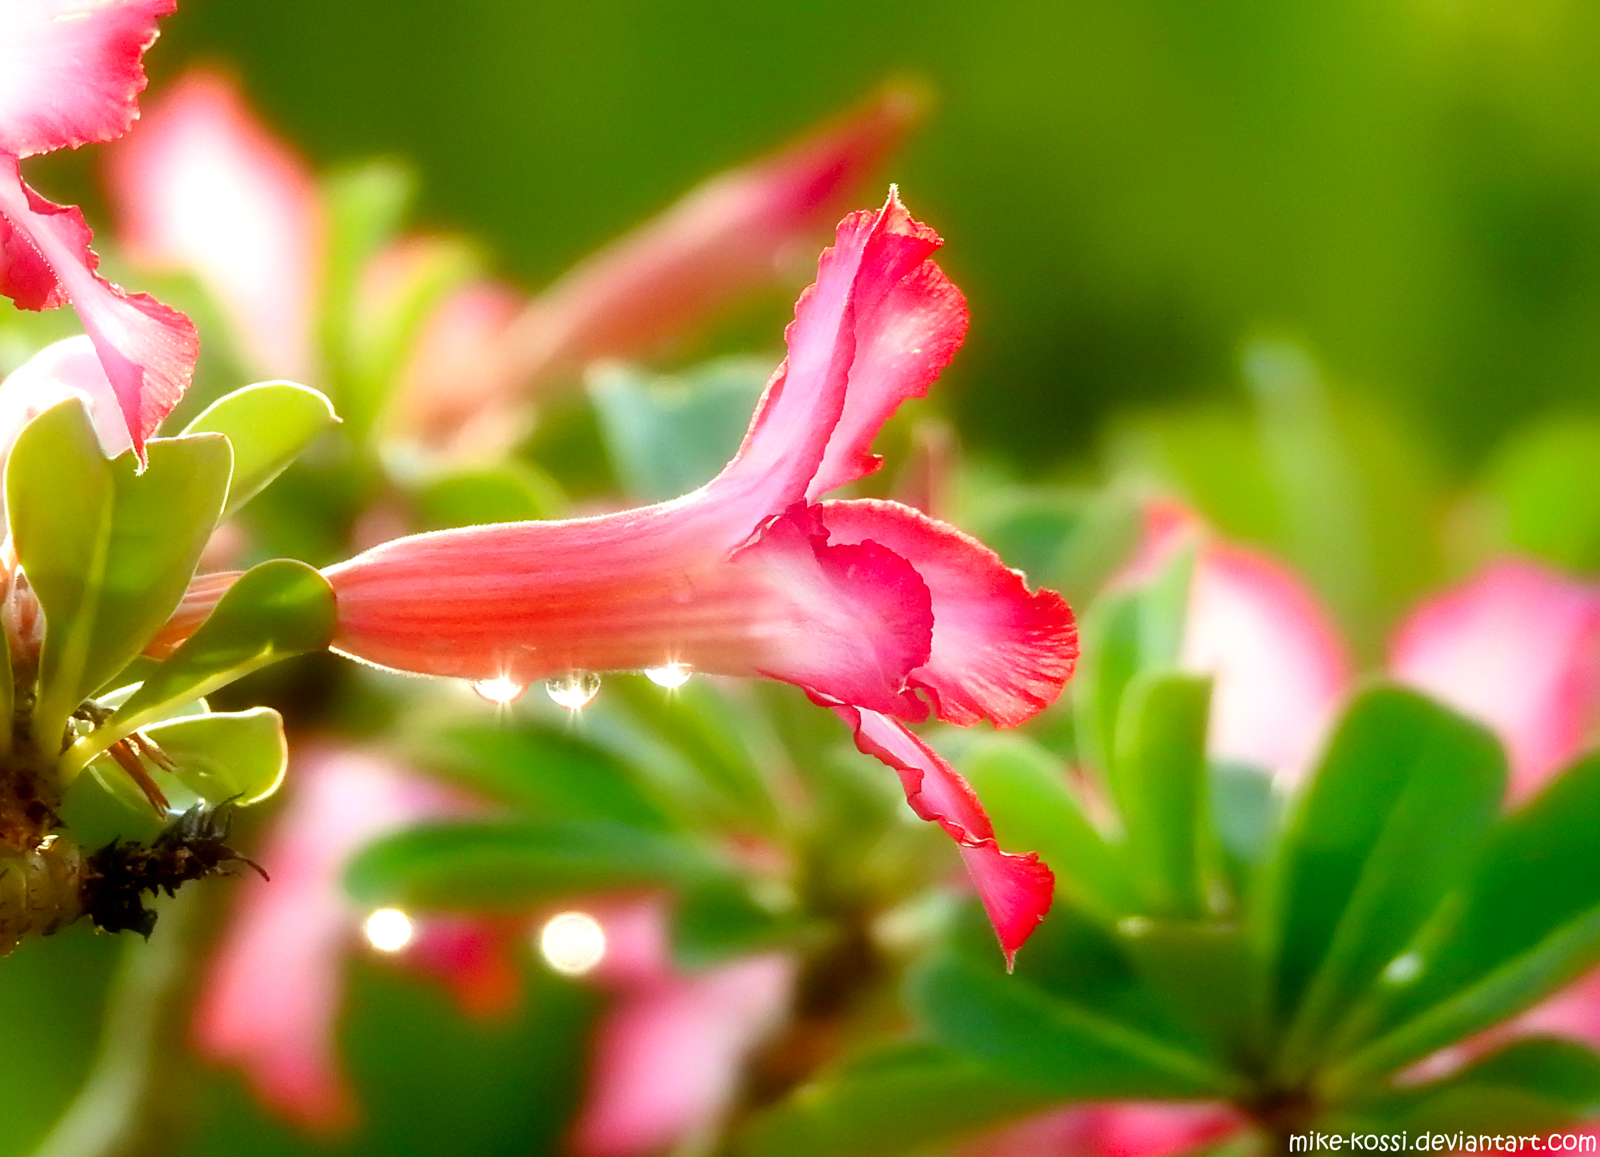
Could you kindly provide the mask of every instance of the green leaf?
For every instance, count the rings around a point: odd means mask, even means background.
[[[1495,553],[1509,550],[1534,555],[1575,571],[1593,571],[1600,567],[1600,424],[1589,418],[1566,417],[1543,421],[1510,436],[1496,452],[1486,472],[1482,498],[1490,522],[1491,548]]]
[[[1451,889],[1461,884],[1494,820],[1504,789],[1505,765],[1498,743],[1483,729],[1413,692],[1379,687],[1360,695],[1348,710],[1287,831],[1279,867],[1278,1008],[1293,1024],[1281,1058],[1287,1075],[1295,1078],[1322,1057],[1325,1036],[1356,998],[1398,956]]]
[[[460,242],[435,238],[421,244],[414,259],[399,269],[400,276],[382,287],[382,293],[369,299],[356,301],[350,319],[339,391],[340,411],[348,422],[351,440],[365,442],[395,389],[425,323],[446,295],[477,273],[481,265],[472,250]]]
[[[1594,1117],[1600,1110],[1600,1055],[1567,1039],[1527,1038],[1507,1045],[1443,1080],[1358,1102],[1349,1109],[1353,1117],[1378,1120],[1387,1128],[1402,1128],[1411,1132],[1480,1133],[1544,1132]]]
[[[1137,899],[1125,865],[1088,820],[1066,781],[1065,769],[1054,755],[1021,735],[1003,734],[979,738],[960,759],[959,769],[983,801],[1002,847],[1018,850],[1034,850],[1055,873],[1058,891],[1086,911],[1108,922],[1137,909]]]
[[[672,929],[673,955],[679,964],[688,969],[700,969],[733,957],[767,949],[794,940],[805,925],[796,910],[796,900],[778,880],[751,880],[731,875],[718,875],[685,889],[674,911]]]
[[[1004,1074],[971,1059],[920,1041],[883,1045],[816,1079],[752,1120],[734,1151],[746,1157],[880,1157],[923,1152],[936,1144],[1012,1120],[1049,1105],[1056,1098],[1005,1079]]]
[[[1192,551],[1179,551],[1145,587],[1110,592],[1092,604],[1082,626],[1082,656],[1072,684],[1073,707],[1082,756],[1090,766],[1109,773],[1113,760],[1116,730],[1125,691],[1136,674],[1154,668],[1171,668],[1176,664],[1181,644],[1194,559]]]
[[[109,462],[102,455],[84,404],[75,399],[57,405],[33,420],[17,439],[6,470],[7,503],[17,554],[46,615],[46,635],[41,654],[40,687],[34,722],[36,741],[48,751],[59,743],[67,718],[92,692],[131,661],[177,607],[221,511],[227,492],[232,457],[227,439],[214,433],[151,441],[143,474],[131,454]]]
[[[611,462],[621,482],[632,495],[645,500],[666,500],[689,492],[715,476],[737,451],[763,388],[772,371],[772,363],[758,359],[728,358],[705,363],[677,375],[657,375],[620,362],[603,363],[590,374],[588,386]]]
[[[1020,1083],[1063,1098],[1224,1098],[1240,1090],[1239,1078],[1165,1039],[1119,1020],[1094,1007],[1047,993],[1020,978],[1007,976],[952,952],[943,952],[922,965],[912,977],[909,998],[936,1041],[961,1055],[973,1057]]]
[[[169,712],[172,706],[204,695],[254,670],[290,656],[327,649],[337,623],[333,591],[316,569],[292,560],[271,560],[247,571],[223,596],[204,623],[178,649],[156,668],[105,724],[75,745],[65,757],[64,767],[77,768],[122,737]]]
[[[512,461],[491,466],[457,470],[431,477],[419,485],[415,496],[422,529],[438,529],[462,526],[557,518],[565,506],[565,498],[556,482],[543,472],[525,463]]]
[[[1110,782],[1123,818],[1129,862],[1151,912],[1193,918],[1202,914],[1205,900],[1201,868],[1201,839],[1207,814],[1206,791],[1208,772],[1205,750],[1211,684],[1208,678],[1170,673],[1145,672],[1131,684],[1124,699],[1117,729],[1117,747]]]
[[[351,319],[359,281],[371,258],[398,233],[414,194],[415,180],[409,170],[393,162],[369,162],[332,175],[324,181],[322,195],[326,216],[327,249],[321,308],[323,354],[336,378],[343,375],[347,359]]]
[[[1500,820],[1454,914],[1438,934],[1418,944],[1408,982],[1396,982],[1383,1023],[1385,1032],[1342,1066],[1333,1079],[1346,1084],[1382,1074],[1517,1013],[1583,973],[1600,959],[1600,841],[1600,755],[1584,760],[1553,781],[1538,798]]]
[[[246,386],[214,402],[185,428],[184,434],[219,433],[227,437],[233,449],[233,473],[224,515],[239,509],[288,467],[315,439],[338,421],[330,402],[318,391],[288,382],[269,382]]]
[[[535,725],[514,726],[487,724],[459,726],[432,732],[407,755],[421,767],[463,783],[473,790],[530,812],[557,819],[608,819],[633,826],[664,829],[668,826],[664,813],[641,788],[633,769],[613,755],[575,735]]]
[[[409,905],[425,909],[517,909],[589,889],[677,883],[702,879],[715,867],[695,845],[656,832],[604,821],[523,821],[488,820],[435,823],[409,829],[370,844],[351,862],[345,877],[347,892],[362,902]]]
[[[281,782],[287,765],[288,752],[282,719],[276,711],[264,707],[236,713],[213,713],[183,717],[149,726],[143,733],[175,763],[174,777],[202,800],[214,805],[229,801],[241,806],[257,803],[271,795]]]

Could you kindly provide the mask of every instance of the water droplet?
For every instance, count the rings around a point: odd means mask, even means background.
[[[683,686],[693,674],[690,665],[678,662],[671,662],[662,666],[647,669],[643,672],[650,681],[664,688],[673,689]]]
[[[415,930],[412,920],[401,910],[393,908],[382,908],[371,913],[364,924],[364,934],[373,948],[386,953],[398,952],[407,946],[413,938]]]
[[[472,683],[472,689],[481,697],[491,703],[502,706],[509,704],[522,696],[527,688],[504,675],[489,679],[479,680]]]
[[[575,671],[546,681],[546,692],[555,703],[570,711],[577,711],[591,702],[600,690],[601,678],[593,672]]]
[[[554,970],[568,976],[583,975],[597,966],[604,957],[607,947],[607,939],[602,925],[590,914],[577,911],[569,911],[554,916],[544,925],[539,937],[539,950],[545,961]]]
[[[1382,979],[1389,984],[1395,986],[1404,986],[1417,979],[1423,971],[1424,961],[1420,953],[1412,950],[1396,958],[1387,966],[1382,974]]]

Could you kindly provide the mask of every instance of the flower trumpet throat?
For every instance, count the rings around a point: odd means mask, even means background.
[[[879,469],[869,444],[900,402],[923,395],[959,347],[967,330],[967,303],[931,258],[942,242],[932,230],[912,219],[893,190],[882,209],[845,217],[786,333],[788,356],[769,382],[742,446],[722,472],[699,490],[672,501],[596,518],[477,526],[397,539],[325,571],[339,607],[335,649],[378,666],[476,681],[503,679],[522,685],[568,672],[655,668],[672,661],[702,672],[774,678],[795,684],[850,723],[860,748],[900,771],[913,809],[956,839],[1008,956],[1021,944],[1049,908],[1054,877],[1036,857],[1001,852],[972,790],[936,752],[904,729],[907,722],[1020,724],[1054,700],[1074,668],[1077,646],[1073,614],[1057,593],[1030,589],[993,551],[952,527],[892,501],[825,501],[823,495]]]

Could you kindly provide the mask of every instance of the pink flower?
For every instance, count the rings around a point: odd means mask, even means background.
[[[668,942],[666,905],[658,897],[588,907],[606,932],[606,955],[590,978],[615,992],[615,1001],[598,1026],[588,1091],[573,1130],[573,1147],[581,1157],[628,1157],[656,1151],[713,1126],[736,1093],[743,1063],[750,1051],[779,1024],[789,1002],[796,972],[792,958],[773,953],[740,958],[697,973],[681,973],[673,966]]]
[[[335,1031],[342,990],[342,959],[357,936],[363,914],[344,897],[341,880],[345,864],[360,847],[377,837],[420,819],[458,813],[468,806],[462,799],[429,781],[354,750],[313,744],[298,748],[291,775],[292,792],[288,806],[275,823],[258,857],[271,882],[251,876],[242,882],[239,902],[201,991],[194,1029],[198,1049],[212,1059],[240,1064],[263,1103],[306,1127],[332,1131],[353,1122],[356,1109],[339,1070]],[[448,981],[469,1011],[492,1014],[516,999],[516,973],[492,927],[448,917],[424,922],[405,954],[419,967]]]
[[[120,407],[133,448],[137,453],[188,386],[199,347],[189,320],[144,294],[128,294],[95,273],[97,258],[89,248],[91,234],[78,209],[47,202],[22,181],[18,161],[37,154],[112,139],[126,132],[138,115],[136,97],[146,84],[140,58],[156,36],[156,19],[174,10],[174,0],[0,0],[0,149],[0,291],[23,309],[37,310],[72,303],[90,337]]]
[[[711,483],[672,502],[589,519],[476,527],[398,539],[327,570],[340,606],[336,649],[377,665],[437,675],[527,683],[576,670],[640,669],[677,661],[704,672],[770,677],[796,683],[855,727],[858,746],[900,770],[913,807],[956,838],[1009,957],[1048,910],[1053,878],[1036,857],[1002,853],[966,781],[900,723],[935,716],[954,723],[1018,724],[1055,699],[1074,666],[1077,640],[1070,610],[1054,592],[1034,592],[982,544],[905,506],[881,501],[821,501],[821,496],[878,468],[869,443],[900,401],[923,394],[965,336],[965,301],[930,258],[941,242],[891,195],[883,209],[845,218],[787,332],[789,357],[773,376],[739,453]]]
[[[313,313],[321,275],[322,243],[321,207],[314,179],[305,163],[257,120],[229,77],[198,69],[187,73],[156,102],[136,129],[107,152],[107,183],[118,218],[118,235],[131,259],[156,269],[183,269],[192,272],[220,303],[243,355],[258,373],[304,381],[315,376]]]
[[[1080,1105],[1054,1110],[988,1134],[960,1151],[962,1157],[1171,1157],[1218,1143],[1246,1126],[1242,1115],[1228,1106],[1209,1104],[1114,1102]]]

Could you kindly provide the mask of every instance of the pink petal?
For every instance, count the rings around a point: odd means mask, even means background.
[[[90,232],[77,208],[54,205],[23,184],[15,160],[0,154],[0,217],[6,225],[0,248],[8,263],[0,271],[0,290],[26,308],[42,308],[70,300],[93,343],[119,403],[134,450],[142,455],[144,443],[183,394],[190,381],[198,351],[198,336],[187,318],[144,294],[129,294],[95,274],[97,259],[89,248]],[[56,280],[53,288],[46,287],[45,270]],[[31,251],[31,255],[18,262],[15,255]]]
[[[1021,574],[1004,566],[998,555],[970,536],[897,503],[871,500],[822,503],[819,508],[831,543],[877,543],[910,562],[931,593],[934,626],[930,658],[909,675],[912,685],[930,692],[939,719],[966,726],[985,718],[1003,727],[1016,726],[1054,701],[1072,672],[1077,654],[1076,628],[1071,610],[1056,592],[1045,590],[1030,593]]]
[[[517,963],[518,950],[524,942],[526,929],[517,921],[493,920],[476,916],[430,915],[415,921],[414,939],[399,956],[400,963],[415,971],[437,978],[449,988],[463,1011],[482,1020],[505,1016],[518,1005],[522,991],[522,974]]]
[[[0,0],[0,25],[6,32],[0,43],[0,153],[21,157],[114,138],[127,131],[138,115],[137,97],[147,83],[140,58],[157,36],[156,20],[175,11],[175,0]]]
[[[506,331],[525,303],[522,295],[508,285],[492,280],[474,281],[447,295],[424,323],[404,369],[392,408],[401,430],[422,443],[441,443],[451,438],[454,447],[465,452],[477,447],[498,447],[525,432],[526,424],[509,417],[494,401],[512,392],[504,349]],[[442,404],[458,415],[442,426],[434,415]]]
[[[398,540],[328,570],[341,606],[338,648],[360,659],[400,669],[477,679],[507,677],[524,683],[572,669],[628,669],[683,661],[702,671],[786,678],[842,701],[920,714],[915,699],[903,694],[906,672],[927,660],[931,624],[925,586],[908,564],[880,546],[830,544],[806,514],[783,514],[807,492],[851,391],[899,393],[898,383],[928,372],[925,361],[882,356],[896,340],[921,341],[914,289],[932,286],[925,272],[935,241],[892,196],[881,212],[854,214],[840,225],[837,244],[821,256],[817,283],[802,296],[787,334],[791,355],[769,386],[738,456],[702,490],[669,503],[587,520],[468,528]],[[859,375],[854,368],[857,349],[876,351]],[[903,327],[894,309],[910,311]]]
[[[731,555],[707,551],[715,545],[692,506],[669,505],[587,520],[474,527],[397,540],[326,571],[339,605],[338,651],[391,668],[470,679],[509,678],[524,685],[572,670],[641,669],[678,661],[702,672],[786,679],[838,698],[900,711],[917,705],[901,693],[907,672],[927,659],[932,622],[926,587],[908,563],[880,546],[832,546],[801,507],[769,524],[754,543]]]
[[[459,811],[462,804],[444,790],[364,754],[333,747],[311,747],[298,752],[289,780],[294,789],[287,806],[274,823],[257,858],[272,879],[244,878],[235,911],[202,986],[194,1029],[198,1049],[210,1058],[240,1065],[260,1098],[268,1107],[309,1128],[334,1129],[350,1124],[355,1110],[337,1063],[335,1028],[341,996],[341,960],[363,916],[344,897],[340,881],[347,858],[371,839],[420,818]]]
[[[22,428],[38,414],[70,396],[82,398],[91,417],[103,452],[111,458],[131,449],[131,442],[115,395],[89,337],[80,335],[47,346],[7,377],[0,387],[0,461],[4,458]]]
[[[1588,743],[1600,704],[1600,589],[1568,580],[1545,567],[1519,559],[1494,563],[1467,582],[1421,605],[1404,623],[1392,643],[1390,665],[1395,677],[1438,698],[1495,730],[1506,746],[1511,766],[1510,799],[1527,798]]]
[[[146,646],[144,654],[153,658],[164,659],[177,649],[207,618],[225,593],[244,572],[235,569],[196,576],[191,582],[179,606],[157,634]]]
[[[262,375],[305,380],[314,374],[313,318],[321,260],[321,212],[314,178],[301,158],[267,131],[228,78],[211,71],[192,71],[166,92],[133,133],[108,151],[107,184],[118,216],[119,236],[131,259],[157,268],[190,270],[220,302],[247,359]]]
[[[1017,951],[1049,911],[1053,897],[1054,875],[1035,853],[1020,855],[999,850],[991,824],[971,786],[940,756],[897,721],[872,711],[843,706],[834,709],[853,729],[857,748],[898,770],[911,808],[920,818],[937,823],[956,841],[1011,968]]]
[[[616,990],[619,998],[602,1020],[595,1044],[590,1088],[574,1129],[573,1147],[583,1157],[626,1157],[659,1151],[712,1125],[735,1095],[744,1058],[779,1022],[789,1004],[795,976],[795,961],[778,953],[747,957],[695,974],[679,974],[671,965],[667,942],[666,907],[658,897],[625,904],[591,906],[607,932],[607,956],[591,978]]]
[[[1115,1102],[1100,1104],[1073,1105],[1000,1129],[962,1148],[959,1157],[1171,1157],[1214,1145],[1248,1125],[1241,1113],[1223,1105],[1150,1102]]]
[[[1296,782],[1310,767],[1351,682],[1351,662],[1327,615],[1298,576],[1266,556],[1239,548],[1214,543],[1203,546],[1196,559],[1181,655],[1184,669],[1214,676],[1209,743],[1212,756],[1269,769]]]
[[[920,101],[903,91],[892,91],[853,114],[763,161],[712,178],[662,215],[576,267],[542,295],[522,317],[511,340],[519,380],[536,384],[598,357],[634,354],[695,324],[730,301],[774,279],[797,246],[805,245],[841,212],[865,178],[900,139],[916,115]],[[471,411],[450,411],[448,398],[440,395],[435,414],[423,416],[425,424],[450,427],[471,416]]]

